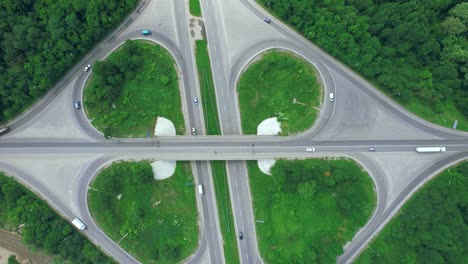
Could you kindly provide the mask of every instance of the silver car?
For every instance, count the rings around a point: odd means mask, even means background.
[[[81,106],[80,101],[75,101],[74,104],[74,108],[76,109],[80,109]]]

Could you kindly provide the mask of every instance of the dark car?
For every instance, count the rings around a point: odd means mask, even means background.
[[[239,239],[242,240],[243,238],[243,232],[240,232],[239,235]]]
[[[271,20],[267,17],[263,17],[263,21],[269,24],[271,23]]]

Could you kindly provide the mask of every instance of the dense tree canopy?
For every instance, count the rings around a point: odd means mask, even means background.
[[[468,162],[464,162],[457,167],[449,169],[423,187],[400,211],[397,217],[395,217],[355,263],[390,263],[397,259],[402,263],[466,263],[468,256]]]
[[[122,19],[135,5],[138,0],[117,0],[113,1],[93,0],[84,1],[26,0],[6,0],[0,2],[0,121],[12,117],[49,89],[66,71],[90,49],[95,42],[103,37],[109,30],[117,25]]]
[[[58,255],[72,263],[113,263],[113,261],[99,251],[92,243],[88,241],[74,228],[28,190],[13,180],[0,173],[0,227],[11,227],[15,228],[22,226],[20,230],[24,240],[27,244],[44,248],[48,253]]]
[[[391,1],[375,0],[353,0],[333,1],[311,0],[257,0],[301,32],[308,38],[348,65],[376,83],[390,95],[406,104],[414,100],[430,105],[435,112],[441,111],[441,105],[448,100],[453,101],[459,111],[468,118],[468,45],[466,34],[468,27],[468,3],[461,0],[422,1],[418,0],[395,0]]]

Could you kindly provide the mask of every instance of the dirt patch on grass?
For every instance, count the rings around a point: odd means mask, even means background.
[[[30,263],[47,264],[52,263],[52,256],[49,256],[42,253],[33,252],[23,244],[21,236],[17,235],[17,234],[0,229],[0,264],[8,264],[8,257],[11,255],[17,255],[17,260],[21,263]]]

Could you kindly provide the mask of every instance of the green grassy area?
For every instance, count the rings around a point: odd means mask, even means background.
[[[105,61],[96,63],[93,69],[93,74],[84,92],[84,106],[88,116],[94,126],[106,135],[116,137],[145,137],[153,135],[157,117],[164,117],[172,121],[176,129],[177,134],[185,134],[184,119],[182,113],[178,79],[174,65],[174,61],[169,53],[162,47],[152,43],[140,41],[128,41],[124,45],[110,55]]]
[[[224,161],[212,161],[211,164],[212,165],[213,177],[215,188],[220,221],[221,230],[224,240],[224,248],[225,260],[227,264],[236,263],[240,262],[238,253],[236,236],[234,226],[232,210],[231,206],[229,188],[227,180],[226,166]]]
[[[319,107],[320,103],[321,88],[316,78],[317,75],[315,70],[311,64],[288,53],[275,51],[264,54],[260,60],[250,65],[240,78],[237,88],[239,99],[243,133],[246,134],[256,134],[258,125],[265,119],[276,116],[281,123],[282,135],[287,135],[296,133],[304,130],[312,126],[318,115],[317,107]]]
[[[445,171],[422,187],[400,210],[397,214],[359,257],[355,263],[363,264],[372,263],[394,263],[396,259],[400,263],[465,263],[468,258],[468,217],[467,213],[468,189],[468,162],[467,161]]]
[[[371,178],[359,167],[353,161],[344,159],[338,160],[309,159],[292,161],[279,160],[272,169],[272,176],[265,175],[259,169],[256,161],[249,161],[248,166],[251,190],[253,198],[253,209],[255,213],[256,227],[260,252],[266,263],[336,263],[336,257],[342,253],[342,248],[369,219],[376,203],[376,199]]]
[[[195,52],[196,56],[196,62],[197,66],[200,85],[200,89],[202,94],[202,100],[201,104],[203,108],[205,123],[208,135],[221,135],[220,126],[218,117],[217,112],[217,106],[215,90],[212,75],[212,73],[209,55],[207,47],[207,40],[196,40],[196,48]]]
[[[195,191],[189,162],[177,162],[177,167],[174,175],[164,180],[154,180],[152,170],[149,162],[143,161],[141,162],[122,162],[116,163],[100,172],[92,184],[88,192],[90,210],[97,223],[105,232],[109,236],[128,252],[144,263],[176,263],[188,257],[196,248],[198,240],[198,220]]]
[[[194,16],[202,17],[200,16],[202,16],[201,12],[201,8],[199,0],[189,0],[189,7],[190,13]]]

